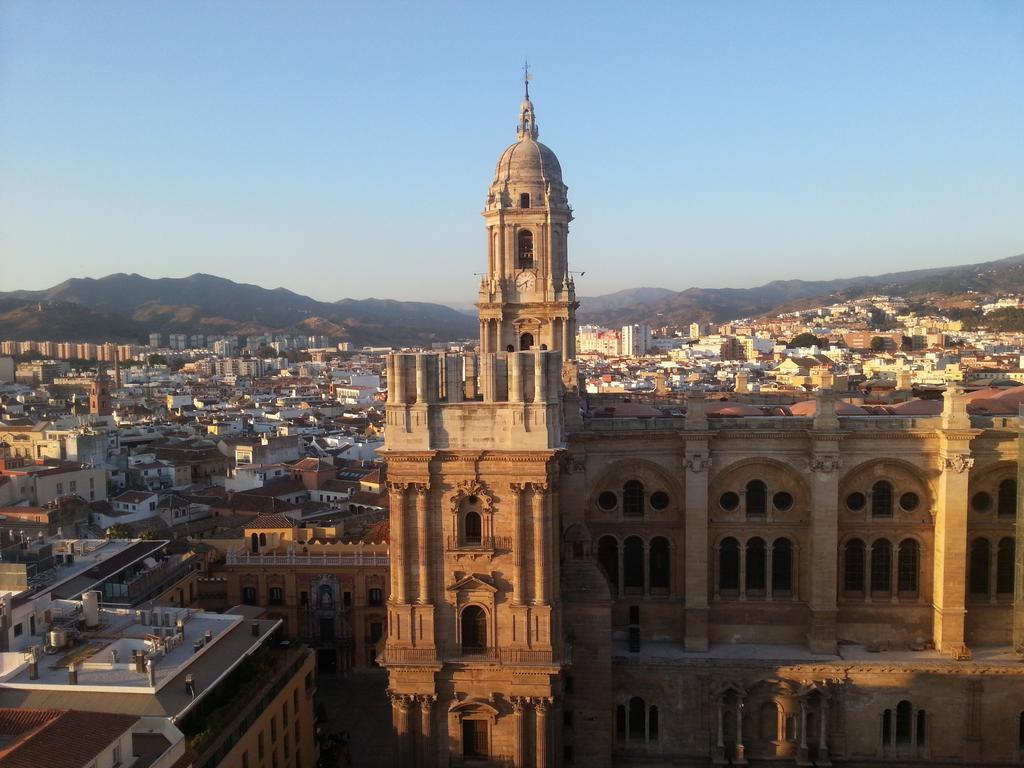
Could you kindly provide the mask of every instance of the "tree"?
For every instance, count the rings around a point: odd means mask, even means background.
[[[884,351],[886,348],[886,338],[879,336],[875,336],[871,338],[870,347],[872,351]]]
[[[148,365],[152,366],[163,365],[167,365],[167,359],[165,356],[157,354],[152,354],[147,357],[147,361]]]
[[[108,538],[117,539],[127,539],[134,538],[133,530],[125,524],[121,523],[116,523],[108,528],[106,532]]]
[[[793,338],[787,345],[790,348],[801,348],[815,346],[822,348],[826,348],[828,343],[824,340],[809,332],[804,332]]]

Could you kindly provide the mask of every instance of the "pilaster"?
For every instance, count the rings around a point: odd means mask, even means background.
[[[811,487],[809,573],[810,607],[810,623],[807,637],[808,647],[812,652],[834,654],[836,650],[837,588],[838,512],[839,479],[841,463],[839,452],[839,434],[814,434],[813,454],[810,461]]]
[[[687,436],[684,461],[685,475],[684,601],[685,613],[684,647],[688,651],[705,651],[709,648],[708,627],[708,484],[711,464],[707,436],[703,435]],[[688,400],[688,407],[699,408],[703,414],[703,400]],[[687,414],[689,419],[697,414]]]

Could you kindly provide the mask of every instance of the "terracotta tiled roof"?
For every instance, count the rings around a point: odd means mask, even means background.
[[[137,715],[112,714],[95,712],[18,709],[2,709],[0,713],[0,734],[20,737],[0,750],[0,764],[5,768],[80,768],[99,755],[139,720]],[[4,729],[9,721],[12,730]]]
[[[296,528],[296,522],[290,518],[282,514],[261,514],[250,523],[246,524],[246,528],[285,529]]]

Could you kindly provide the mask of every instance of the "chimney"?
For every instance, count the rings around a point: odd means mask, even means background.
[[[255,637],[260,635],[259,626],[259,621],[251,621],[251,635]]]
[[[70,662],[67,667],[68,673],[68,683],[71,685],[78,685],[78,677],[77,662]]]
[[[187,674],[185,677],[185,688],[186,692],[194,699],[196,694],[195,687],[194,676],[191,674]]]
[[[206,630],[204,634],[204,644],[211,644],[213,635],[211,630]]]
[[[145,663],[145,668],[148,679],[148,683],[151,688],[155,688],[156,686],[155,666],[152,660],[147,660]]]

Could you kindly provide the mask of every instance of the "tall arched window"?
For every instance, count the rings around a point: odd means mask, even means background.
[[[889,593],[891,589],[892,555],[892,548],[890,542],[884,539],[878,539],[872,544],[871,555],[871,592],[876,593]]]
[[[520,208],[526,209],[530,208],[530,193],[520,193]]]
[[[862,593],[864,588],[865,552],[865,546],[863,541],[859,539],[852,539],[846,543],[844,554],[844,591],[851,593]]]
[[[619,579],[618,575],[618,542],[613,536],[604,536],[599,539],[597,551],[598,551],[598,561],[605,573],[609,581],[610,590],[613,595],[617,595]]]
[[[642,593],[644,584],[644,549],[643,542],[639,537],[631,536],[624,541],[623,562],[623,585],[626,592]]]
[[[461,613],[462,649],[464,653],[481,652],[487,648],[487,627],[486,614],[482,608],[473,604],[464,608]]]
[[[670,548],[668,540],[663,537],[655,537],[651,542],[649,552],[649,583],[652,591],[658,590],[666,593],[670,587]]]
[[[259,543],[261,547],[267,545],[267,537],[265,533],[260,533],[259,536]]]
[[[790,540],[786,538],[778,538],[773,544],[772,571],[771,575],[773,592],[778,593],[792,592],[792,546]]]
[[[739,589],[739,575],[740,569],[739,542],[734,538],[730,537],[723,540],[719,546],[719,590],[724,591],[734,591]]]
[[[760,739],[768,741],[774,741],[779,739],[779,728],[778,705],[774,702],[765,702],[761,704],[759,712],[759,735]]]
[[[644,741],[646,737],[646,709],[645,702],[640,697],[632,697],[629,702],[628,737],[629,741]]]
[[[756,537],[749,540],[746,545],[746,593],[758,593],[764,591],[766,582],[766,546],[763,539]]]
[[[469,545],[479,545],[482,541],[482,525],[480,515],[474,511],[470,511],[466,513],[464,520],[464,535],[465,543]]]
[[[969,575],[969,594],[980,596],[988,595],[990,587],[989,580],[989,569],[990,547],[987,539],[980,538],[972,542],[970,552]]]
[[[518,235],[518,261],[517,266],[520,270],[534,267],[534,248],[532,231],[526,230],[521,230]]]
[[[917,542],[912,539],[906,539],[900,543],[898,553],[898,592],[904,596],[916,596],[918,591],[919,555],[919,548]]]
[[[251,533],[251,553],[259,553],[259,541],[257,533]]]
[[[871,492],[871,511],[872,517],[879,518],[891,518],[893,514],[893,485],[885,480],[876,482],[872,487]]]
[[[766,515],[767,505],[767,488],[765,482],[758,480],[752,480],[746,484],[746,513],[748,517],[762,517]]]
[[[520,338],[520,351],[528,351],[533,348],[534,342],[534,338],[532,334],[527,332],[522,334]]]
[[[910,702],[906,700],[901,700],[896,707],[896,717],[895,738],[896,744],[909,744],[911,740],[911,730],[912,706]]]
[[[1001,482],[998,487],[997,514],[1001,517],[1016,517],[1017,497],[1017,484],[1015,479],[1006,479]]]
[[[1012,595],[1014,591],[1014,577],[1015,543],[1014,538],[1006,537],[999,541],[997,553],[996,574],[996,593]]]
[[[623,515],[629,517],[643,517],[645,510],[645,492],[643,484],[637,480],[630,480],[625,483],[623,487]]]

